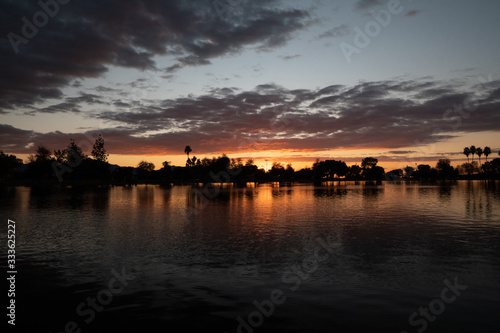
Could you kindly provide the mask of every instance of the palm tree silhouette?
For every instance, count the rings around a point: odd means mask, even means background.
[[[476,148],[476,154],[478,155],[479,161],[479,165],[481,165],[481,162],[480,157],[482,156],[483,152],[482,148],[481,147],[477,147],[479,148]]]
[[[192,150],[188,144],[187,146],[186,146],[184,151],[187,155],[188,161],[189,159],[189,154]]]
[[[476,148],[473,144],[469,149],[471,154],[472,154],[472,162],[474,159],[474,155],[476,152]]]
[[[486,158],[486,163],[487,161],[488,154],[489,155],[491,154],[491,150],[490,147],[486,146],[485,147],[483,151],[483,155],[484,154]]]
[[[467,157],[469,163],[469,159],[470,151],[469,147],[465,147],[463,150],[463,154]]]

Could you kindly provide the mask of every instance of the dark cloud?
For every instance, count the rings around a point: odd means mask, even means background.
[[[28,151],[27,146],[35,136],[34,131],[28,130],[24,130],[16,128],[10,125],[0,124],[0,150],[8,152],[15,152]]]
[[[82,92],[81,91],[80,96],[74,97],[70,97],[66,98],[66,102],[78,104],[83,103],[90,105],[101,104],[107,104],[107,102],[104,102],[100,96],[93,94],[89,94]]]
[[[98,92],[101,93],[106,93],[115,92],[119,90],[113,88],[102,86],[98,86],[94,89]]]
[[[31,106],[38,102],[63,97],[61,89],[67,86],[78,84],[75,79],[100,77],[106,73],[110,65],[145,70],[158,70],[154,58],[159,55],[167,55],[177,60],[165,70],[166,77],[171,77],[169,73],[187,66],[209,65],[210,59],[240,52],[244,47],[251,46],[264,51],[281,46],[289,41],[295,32],[306,27],[311,22],[306,11],[295,9],[281,9],[274,5],[274,1],[246,1],[239,5],[242,15],[232,16],[221,21],[211,1],[162,1],[158,0],[146,1],[131,0],[126,2],[115,0],[91,1],[72,1],[65,5],[60,5],[56,12],[30,36],[23,36],[23,16],[32,22],[34,14],[42,10],[36,1],[14,1],[0,0],[0,31],[3,36],[11,36],[0,40],[0,51],[2,63],[0,70],[0,108],[5,110]],[[19,38],[26,38],[20,43]]]
[[[500,100],[500,88],[498,88],[496,89],[492,92],[488,98],[488,100]]]
[[[117,107],[124,108],[129,108],[133,106],[130,103],[124,102],[120,100],[115,100],[114,102],[113,100],[113,105]]]
[[[78,103],[68,102],[63,102],[57,104],[42,108],[37,109],[38,112],[45,113],[79,113],[81,109],[80,110],[80,106]],[[36,113],[37,112],[31,111],[30,114],[35,115]]]
[[[486,100],[489,101],[499,101],[500,99],[500,80],[495,80],[497,81],[494,81],[479,85],[478,89],[484,90],[490,88],[494,89],[489,94],[489,95]]]
[[[184,67],[189,66],[194,66],[207,65],[211,63],[210,61],[204,58],[197,56],[192,55],[187,57],[179,58],[177,59],[177,63],[173,65],[166,68],[166,72],[169,73],[175,72]]]
[[[422,10],[411,10],[406,13],[405,14],[406,17],[413,17],[422,12]]]
[[[452,93],[452,90],[447,88],[439,87],[441,88],[432,88],[423,90],[418,94],[414,97],[424,99],[434,98],[445,95],[446,94]]]
[[[161,100],[142,100],[138,102],[113,101],[118,110],[106,110],[93,114],[104,125],[118,124],[118,127],[96,129],[85,134],[41,133],[26,132],[30,134],[24,139],[19,139],[13,144],[5,136],[0,148],[15,153],[26,153],[31,151],[27,144],[44,144],[54,149],[61,146],[61,142],[71,137],[84,139],[102,132],[111,154],[170,154],[181,153],[186,143],[196,147],[196,155],[204,155],[278,149],[286,149],[292,151],[316,151],[336,149],[360,149],[381,148],[390,149],[389,154],[400,156],[415,153],[415,149],[407,149],[440,142],[454,137],[459,132],[498,131],[500,100],[491,98],[497,94],[498,86],[490,82],[482,87],[481,98],[466,86],[447,82],[433,82],[426,78],[418,80],[362,82],[353,86],[333,85],[317,89],[298,89],[290,90],[274,83],[262,84],[249,91],[242,91],[233,87],[213,88],[203,95]],[[81,94],[79,98],[68,99],[64,102],[79,105],[100,102],[100,96]],[[18,139],[23,131],[10,126],[6,128],[10,134],[16,130]],[[42,108],[41,112],[51,112]],[[57,104],[54,108],[64,107]]]

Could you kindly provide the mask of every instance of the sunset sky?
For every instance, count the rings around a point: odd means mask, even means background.
[[[135,166],[141,160],[151,161],[159,168],[165,159],[178,166],[185,163],[184,147],[190,144],[194,156],[201,158],[226,154],[230,157],[253,158],[259,166],[276,161],[290,163],[297,169],[312,164],[315,159],[342,159],[350,165],[368,156],[377,157],[383,167],[393,168],[424,163],[434,165],[439,158],[450,158],[454,165],[464,162],[465,156],[460,153],[464,146],[491,146],[493,158],[500,148],[500,1],[482,0],[450,0],[264,1],[256,0],[156,1],[92,1],[42,0],[48,13],[35,1],[0,1],[0,24],[2,35],[0,42],[0,150],[25,158],[41,144],[52,150],[65,148],[73,137],[88,155],[98,133],[103,135],[111,163]]]

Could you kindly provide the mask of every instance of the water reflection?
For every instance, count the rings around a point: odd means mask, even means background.
[[[280,188],[281,189],[273,188],[272,192],[272,196],[275,197],[279,197],[287,195],[291,195],[293,193],[292,190],[293,189],[285,189],[287,190]]]
[[[46,284],[58,294],[58,302],[74,309],[83,293],[95,294],[106,279],[102,272],[127,264],[141,276],[137,286],[132,286],[127,297],[117,299],[116,307],[127,310],[119,330],[128,331],[146,318],[172,324],[173,314],[193,315],[190,309],[196,307],[201,315],[200,325],[210,327],[229,326],[220,331],[237,331],[233,324],[236,317],[248,313],[254,299],[264,300],[275,287],[287,291],[290,286],[281,280],[284,272],[303,262],[313,249],[308,245],[318,239],[336,239],[340,246],[290,297],[290,301],[273,320],[278,331],[285,331],[283,323],[292,323],[303,331],[331,331],[332,312],[343,331],[349,331],[359,318],[383,326],[381,318],[400,323],[402,327],[391,327],[392,332],[406,328],[408,315],[439,292],[443,279],[458,276],[470,285],[467,301],[460,306],[447,309],[448,316],[438,319],[455,330],[460,328],[453,318],[472,318],[490,328],[493,320],[477,309],[493,308],[500,297],[496,287],[500,275],[499,248],[493,245],[500,242],[500,182],[460,182],[425,184],[406,182],[376,184],[372,183],[336,182],[324,185],[278,186],[269,184],[243,188],[233,187],[145,186],[89,188],[4,188],[0,191],[2,211],[19,224],[19,255],[26,263],[26,273],[38,282],[23,286],[23,293],[41,295],[35,290]],[[50,326],[55,321],[65,323],[68,318],[55,312],[42,328],[55,331],[60,325]],[[112,326],[118,309],[112,307],[99,315]],[[40,308],[39,318],[48,317],[53,309]],[[303,318],[305,303],[310,315]],[[309,317],[318,316],[313,326]],[[192,328],[188,320],[185,327]]]
[[[348,194],[348,190],[345,188],[333,188],[330,187],[326,188],[315,188],[313,194],[314,192],[314,196],[319,197],[340,197],[344,196]]]
[[[452,187],[452,186],[456,186],[456,182],[448,181],[441,181],[439,185],[439,198],[446,201],[451,199]]]
[[[377,198],[379,194],[383,192],[383,187],[379,186],[374,183],[368,182],[364,185],[363,184],[362,190],[363,196],[367,199],[373,200]]]
[[[38,209],[49,209],[53,205],[53,201],[55,193],[59,191],[61,188],[51,186],[43,187],[36,186],[28,189],[30,194],[30,207],[31,205]]]
[[[38,211],[57,210],[86,211],[103,214],[116,214],[116,212],[126,212],[132,216],[137,216],[145,211],[152,213],[162,213],[170,218],[164,221],[170,223],[180,212],[193,209],[200,212],[220,204],[224,206],[237,208],[241,213],[251,209],[256,216],[273,216],[284,207],[289,212],[312,212],[317,209],[322,215],[322,220],[329,217],[329,206],[324,206],[326,202],[317,200],[328,198],[333,199],[327,203],[333,205],[343,202],[342,209],[354,215],[394,214],[404,209],[418,215],[424,212],[438,216],[445,213],[455,217],[462,216],[468,219],[492,219],[495,215],[495,209],[500,199],[498,182],[469,181],[454,183],[448,182],[432,184],[390,183],[379,185],[372,183],[364,183],[357,185],[353,182],[332,182],[331,186],[305,186],[279,187],[272,184],[249,188],[203,186],[194,188],[190,186],[167,188],[151,185],[146,186],[89,188],[81,187],[33,187],[3,188],[1,192],[3,204],[17,209],[24,208]],[[298,220],[290,217],[291,222]],[[440,207],[443,203],[447,207]]]
[[[466,215],[470,220],[485,219],[491,219],[493,215],[493,210],[495,199],[498,201],[498,192],[495,182],[487,181],[476,182],[468,181],[466,189],[466,199],[465,203]]]

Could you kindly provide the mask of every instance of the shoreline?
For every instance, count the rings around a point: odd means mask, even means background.
[[[341,185],[333,183],[352,182],[356,185],[380,185],[383,183],[422,183],[427,184],[463,181],[500,181],[500,178],[472,177],[468,178],[462,177],[458,179],[412,179],[370,180],[348,179],[326,179],[318,181],[308,180],[299,180],[248,182],[178,182],[180,181],[165,182],[154,180],[144,180],[131,183],[115,182],[91,180],[75,180],[59,182],[56,180],[4,180],[0,181],[0,187],[15,187],[19,186],[32,187],[58,186],[61,187],[104,187],[117,186],[128,187],[140,185],[157,185],[168,188],[175,186],[185,186],[202,187],[208,184],[219,187],[244,188],[256,187],[265,184],[276,184],[283,187],[292,186],[312,185],[323,186],[330,186]]]

